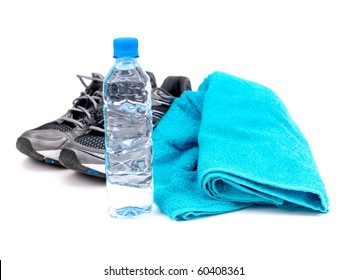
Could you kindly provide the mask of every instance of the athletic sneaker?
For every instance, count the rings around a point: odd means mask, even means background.
[[[104,154],[105,152],[104,125],[103,119],[100,123],[95,126],[91,126],[89,132],[83,135],[79,136],[73,141],[66,144],[60,154],[59,160],[64,167],[90,175],[105,178],[105,159]],[[185,90],[191,90],[190,80],[186,77],[180,76],[168,76],[165,80],[160,88],[154,87],[152,91],[152,104],[153,124],[154,128],[170,107],[175,98],[179,97]]]
[[[103,76],[97,73],[92,73],[92,76],[85,76],[77,75],[77,76],[85,88],[81,93],[79,97],[73,101],[73,107],[60,118],[52,122],[47,123],[36,128],[24,132],[17,140],[16,146],[19,151],[28,156],[36,160],[42,161],[47,163],[59,165],[59,156],[63,145],[79,136],[84,134],[89,130],[89,126],[99,123],[103,118],[103,103],[102,98]],[[88,86],[85,82],[85,80],[92,80]]]

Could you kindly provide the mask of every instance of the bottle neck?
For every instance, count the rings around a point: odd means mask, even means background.
[[[119,57],[121,58],[116,58],[115,67],[119,69],[124,69],[124,70],[136,67],[140,66],[139,65],[137,61],[137,58],[131,57]]]

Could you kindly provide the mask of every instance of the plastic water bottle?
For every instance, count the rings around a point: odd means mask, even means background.
[[[150,80],[146,72],[142,70],[137,61],[138,53],[138,40],[134,38],[115,38],[114,43],[114,57],[116,61],[104,81],[104,105],[105,127],[105,156],[107,189],[109,204],[109,212],[112,218],[131,218],[149,214],[152,208],[153,200],[152,155],[152,133],[151,88]]]

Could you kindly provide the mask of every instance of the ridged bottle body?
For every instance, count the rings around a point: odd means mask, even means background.
[[[150,213],[153,202],[152,154],[152,133],[151,86],[149,78],[145,71],[142,70],[135,58],[118,58],[104,81],[104,106],[105,128],[105,144],[106,148],[105,155],[107,188],[109,204],[109,212],[112,217],[129,218],[141,216]]]

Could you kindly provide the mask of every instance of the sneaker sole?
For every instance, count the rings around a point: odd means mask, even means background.
[[[16,148],[22,153],[38,161],[44,162],[50,164],[61,166],[60,162],[56,160],[38,153],[38,152],[34,150],[31,143],[28,139],[23,137],[19,137],[17,140],[16,144]]]
[[[65,167],[69,169],[71,169],[80,173],[102,178],[106,178],[105,174],[99,171],[89,167],[83,165],[79,160],[75,152],[71,150],[67,149],[62,149],[59,159],[60,163]]]

